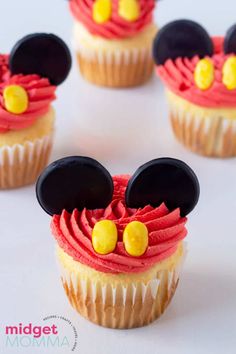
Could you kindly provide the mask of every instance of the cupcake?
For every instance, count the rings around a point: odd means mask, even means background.
[[[56,253],[61,272],[62,283],[70,303],[82,316],[99,325],[112,328],[132,328],[147,325],[159,317],[165,311],[175,292],[179,281],[179,276],[185,253],[183,241],[187,234],[186,226],[187,216],[197,204],[199,196],[199,185],[196,175],[186,164],[178,160],[167,158],[153,160],[140,167],[133,176],[125,175],[111,177],[108,171],[97,161],[86,157],[68,157],[50,164],[38,179],[36,190],[37,198],[42,208],[52,217],[51,226],[52,233],[57,243]]]
[[[71,64],[71,57],[68,48],[62,40],[54,35],[50,34],[32,34],[21,39],[13,48],[10,55],[0,55],[0,189],[15,188],[34,183],[47,164],[52,146],[55,113],[51,105],[55,98],[56,87],[62,83],[66,78],[70,70]]]
[[[153,47],[153,54],[157,67],[157,72],[167,88],[167,96],[170,108],[170,116],[174,133],[179,141],[192,151],[205,156],[222,158],[236,156],[236,26],[231,27],[225,37],[210,37],[204,28],[194,22],[186,20],[179,20],[166,25],[156,36]]]
[[[153,62],[151,52],[152,42],[158,29],[153,22],[153,12],[155,5],[155,0],[93,0],[89,1],[83,0],[70,0],[69,4],[71,12],[75,20],[74,29],[74,43],[81,73],[88,81],[101,86],[114,87],[128,87],[140,85],[149,79],[153,71]]]

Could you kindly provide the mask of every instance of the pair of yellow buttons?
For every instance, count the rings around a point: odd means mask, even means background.
[[[194,79],[197,87],[201,90],[208,90],[212,85],[215,79],[215,74],[214,65],[213,63],[210,59],[206,58],[199,61],[195,69],[194,75]],[[229,57],[224,64],[222,72],[223,76],[222,81],[228,90],[232,90],[236,89],[236,57]]]
[[[28,108],[29,102],[28,95],[25,89],[22,87],[18,85],[9,85],[4,89],[3,93],[4,105],[8,112],[15,114],[21,114],[25,112]]]
[[[112,16],[112,0],[97,0],[94,2],[93,9],[93,19],[96,23],[101,24],[105,23],[105,22],[109,21]],[[140,9],[139,4],[137,0],[120,0],[119,3],[118,13],[120,17],[124,18],[126,21],[130,21],[130,22],[134,21],[138,19],[140,15]]]
[[[111,253],[115,250],[117,244],[118,238],[118,233],[116,225],[113,221],[109,220],[103,220],[96,223],[93,230],[92,235],[92,244],[94,249],[98,254],[105,255]],[[127,225],[124,231],[123,236],[123,240],[124,246],[128,254],[132,256],[137,257],[141,256],[145,253],[148,246],[148,231],[146,226],[142,223],[137,221],[133,221]]]

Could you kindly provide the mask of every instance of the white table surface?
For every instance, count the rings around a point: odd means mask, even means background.
[[[132,354],[150,353],[161,354],[179,353],[184,354],[234,354],[236,345],[236,168],[236,159],[223,160],[209,159],[197,156],[187,151],[174,139],[168,120],[162,85],[155,77],[144,87],[128,90],[108,90],[95,87],[83,81],[79,76],[75,65],[67,82],[58,89],[58,100],[55,104],[57,112],[57,127],[56,138],[52,159],[72,154],[81,154],[90,156],[99,160],[114,173],[132,173],[141,164],[155,157],[166,156],[176,157],[182,159],[192,166],[198,175],[201,183],[201,197],[199,205],[189,217],[188,256],[177,293],[169,308],[161,319],[148,327],[129,331],[109,330],[93,325],[76,314],[67,301],[60,283],[54,257],[54,241],[50,235],[49,226],[50,218],[40,209],[35,199],[34,186],[17,190],[0,192],[1,207],[0,218],[1,241],[0,264],[0,353],[42,353],[69,353],[69,349],[29,348],[5,348],[4,326],[31,322],[36,325],[40,323],[43,317],[50,315],[63,315],[72,321],[78,332],[78,347],[76,352],[83,354],[117,354],[123,351]],[[71,18],[67,9],[67,2],[63,0],[7,0],[0,0],[1,23],[0,40],[1,52],[8,52],[18,38],[31,32],[47,31],[56,33],[70,43],[71,33]],[[159,3],[157,14],[157,22],[161,25],[173,19],[188,17],[202,22],[212,34],[224,34],[231,24],[235,22],[235,1],[196,0],[164,0]],[[64,334],[70,336],[72,330],[65,325]]]

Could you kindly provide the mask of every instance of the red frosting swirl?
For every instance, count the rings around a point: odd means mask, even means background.
[[[0,54],[0,82],[1,82],[5,80],[9,77],[9,57],[8,55],[4,55]]]
[[[185,226],[187,218],[181,218],[179,209],[169,212],[164,203],[157,208],[147,206],[141,209],[130,209],[126,207],[124,199],[125,192],[129,178],[129,176],[117,176],[113,178],[114,182],[114,194],[112,202],[106,209],[98,210],[84,210],[80,213],[76,208],[71,215],[65,211],[60,215],[54,215],[51,223],[52,232],[60,247],[75,260],[88,266],[98,271],[109,273],[137,273],[147,270],[157,263],[169,257],[176,251],[180,241],[186,237],[187,233]],[[97,254],[92,247],[91,236],[93,228],[97,221],[104,219],[113,220],[116,224],[118,231],[119,238],[117,246],[114,252],[105,256]],[[133,220],[142,222],[147,226],[149,233],[149,245],[145,254],[140,257],[132,257],[126,252],[122,241],[124,228]]]
[[[48,112],[50,104],[55,98],[55,93],[56,87],[51,85],[48,79],[39,77],[38,75],[16,75],[11,77],[7,74],[8,78],[4,81],[0,83],[0,133],[6,132],[10,130],[18,130],[26,128],[30,126],[41,116]],[[28,95],[29,102],[28,109],[22,114],[17,115],[11,113],[7,111],[4,104],[3,93],[5,87],[10,85],[18,85],[23,87],[27,91]]]
[[[86,27],[92,34],[100,36],[109,39],[119,39],[131,37],[135,35],[143,29],[147,25],[152,21],[153,14],[153,10],[155,6],[155,0],[139,0],[140,6],[140,14],[139,18],[135,21],[127,21],[119,16],[118,12],[119,6],[119,0],[112,0],[112,16],[110,20],[103,24],[97,24],[93,19],[93,8],[94,0],[70,0],[70,8],[72,13],[74,17]]]
[[[215,52],[211,59],[215,68],[215,80],[212,86],[208,90],[204,91],[200,90],[196,85],[194,79],[194,74],[195,68],[199,60],[198,55],[191,59],[185,58],[178,58],[175,60],[168,59],[165,64],[157,67],[157,72],[170,91],[188,101],[200,106],[211,108],[236,108],[236,90],[228,90],[222,82],[222,71],[224,63],[229,56],[224,54],[223,49],[223,43],[224,39],[220,37],[214,37],[213,41],[215,48]]]

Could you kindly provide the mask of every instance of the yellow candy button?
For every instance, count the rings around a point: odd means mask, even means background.
[[[112,1],[110,0],[97,0],[94,2],[93,9],[93,18],[94,22],[99,23],[97,24],[102,24],[106,22],[111,18],[112,14]]]
[[[214,70],[214,66],[211,60],[206,58],[199,61],[195,69],[194,76],[195,81],[196,85],[199,89],[204,91],[209,89],[212,85],[214,81],[215,75]]]
[[[140,14],[140,6],[137,0],[120,0],[119,3],[119,16],[126,20],[127,21],[131,21],[129,22],[135,21],[139,18]]]
[[[143,223],[136,221],[133,222],[129,223],[126,227],[123,234],[123,240],[125,248],[128,254],[135,257],[139,257],[145,253],[148,246],[148,229]]]
[[[28,95],[26,91],[23,87],[16,85],[10,85],[5,88],[3,92],[3,95],[5,107],[10,113],[16,114],[20,114],[24,113],[27,109],[29,104]]]
[[[228,90],[232,90],[236,89],[236,57],[231,57],[227,59],[223,67],[223,78],[222,80],[224,84],[227,88]]]
[[[94,249],[98,254],[105,255],[110,253],[113,252],[116,247],[117,242],[118,238],[118,234],[116,226],[114,222],[109,220],[103,220],[98,222],[97,222],[94,227],[92,234],[92,244]]]

